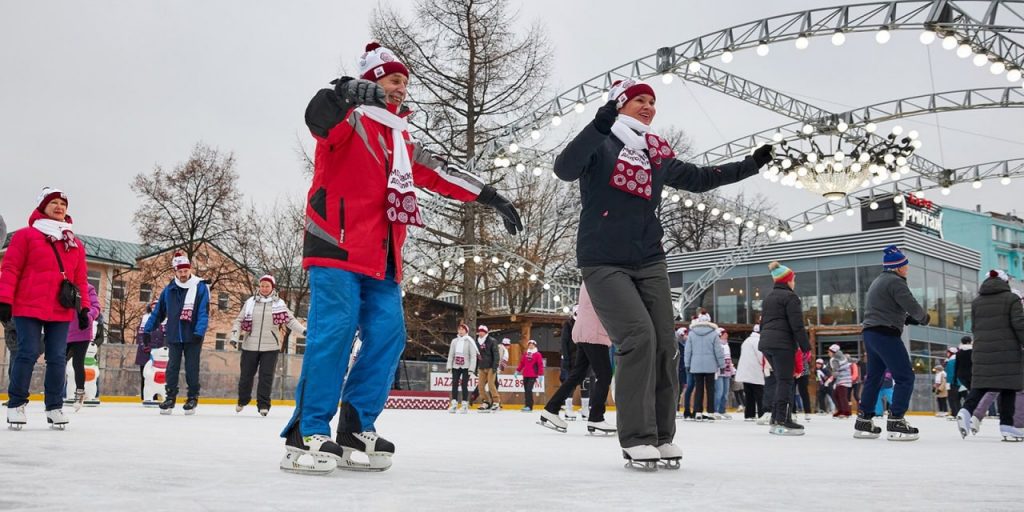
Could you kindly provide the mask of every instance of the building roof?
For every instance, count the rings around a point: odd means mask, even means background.
[[[75,233],[77,237],[85,243],[87,251],[87,260],[98,261],[123,266],[134,267],[138,256],[151,249],[147,246],[140,244]],[[7,247],[14,232],[8,234],[2,245],[4,251]]]

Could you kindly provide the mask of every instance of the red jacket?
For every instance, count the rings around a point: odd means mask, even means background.
[[[63,278],[48,238],[41,232],[31,226],[34,221],[47,217],[34,209],[27,228],[15,231],[0,266],[0,303],[11,304],[13,316],[32,318],[48,322],[73,321],[77,312],[61,306],[58,302],[58,291]],[[82,293],[82,308],[90,308],[85,257],[86,251],[82,239],[76,239],[78,247],[65,251],[63,242],[57,242],[56,246],[67,276]]]
[[[521,373],[524,378],[536,378],[542,376],[544,373],[544,361],[540,352],[536,351],[532,355],[527,352],[524,352],[517,367],[517,372]]]
[[[320,266],[338,268],[383,280],[386,271],[388,244],[392,247],[397,268],[395,280],[400,282],[402,275],[402,247],[406,237],[406,225],[388,222],[385,212],[385,194],[393,144],[389,128],[355,110],[353,105],[343,102],[333,90],[323,88],[311,101],[306,111],[306,121],[316,141],[314,176],[307,198],[303,267]],[[404,149],[410,153],[414,183],[417,187],[426,188],[444,196],[466,202],[475,200],[484,186],[478,178],[460,171],[449,170],[443,161],[407,138],[408,143]],[[420,194],[419,209],[424,209],[424,196]],[[412,113],[407,110],[398,114],[404,117]],[[389,110],[395,113],[395,106],[388,105]]]

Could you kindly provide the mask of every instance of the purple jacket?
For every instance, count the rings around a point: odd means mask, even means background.
[[[150,343],[148,346],[144,345],[143,334],[143,328],[148,318],[144,318],[138,329],[135,342],[137,345],[137,351],[135,361],[136,366],[143,366],[150,360],[150,355],[146,348],[153,349],[159,348],[165,346],[164,335],[164,326],[160,325],[150,333]]]
[[[94,333],[93,323],[100,316],[100,307],[97,293],[92,284],[87,284],[90,308],[88,315],[89,323],[86,329],[79,329],[77,319],[74,319],[69,322],[69,326],[67,340],[68,343],[93,341]]]

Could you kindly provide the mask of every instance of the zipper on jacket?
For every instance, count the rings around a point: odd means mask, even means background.
[[[261,313],[260,328],[260,332],[258,337],[258,341],[257,352],[259,352],[261,348],[262,344],[262,339],[263,323],[265,319],[265,312],[266,304],[265,302],[261,304],[263,308]]]

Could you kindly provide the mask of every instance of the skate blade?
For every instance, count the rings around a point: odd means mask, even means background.
[[[658,462],[658,466],[663,469],[672,470],[677,470],[681,469],[681,457],[679,458],[672,458],[662,459]]]
[[[330,474],[338,468],[336,459],[330,456],[322,455],[315,455],[297,451],[293,451],[289,449],[281,461],[279,466],[281,470],[291,473],[320,476]]]
[[[197,410],[193,409],[192,410],[188,410],[184,411],[184,415],[195,415]]]
[[[566,433],[568,429],[559,427],[548,421],[542,420],[538,420],[536,423],[546,428],[557,431],[561,433]]]
[[[915,441],[919,439],[919,434],[912,434],[892,433],[888,433],[887,436],[887,440],[891,441],[902,442],[906,442]]]
[[[174,409],[160,409],[160,414],[163,415],[171,415],[173,410]]]
[[[367,454],[368,462],[367,463],[355,461],[351,459],[352,451],[342,449],[345,455],[337,461],[337,468],[348,471],[369,472],[380,472],[388,470],[392,466],[391,455],[375,455]]]
[[[1019,442],[1024,442],[1024,438],[1015,437],[1009,436],[1003,436],[1002,442],[1007,442],[1015,443]]]
[[[601,429],[594,427],[588,427],[588,434],[596,436],[607,437],[616,434],[617,431],[613,429]]]
[[[627,469],[633,469],[645,472],[656,472],[658,468],[658,460],[628,460],[623,467]]]
[[[880,437],[880,434],[871,433],[867,432],[858,432],[860,431],[854,433],[853,437],[856,439],[876,439]]]
[[[789,430],[777,429],[773,429],[768,432],[771,434],[779,436],[802,436],[806,433],[802,430]]]
[[[9,422],[7,427],[11,430],[16,431],[20,431],[24,427],[25,423],[13,423]]]

